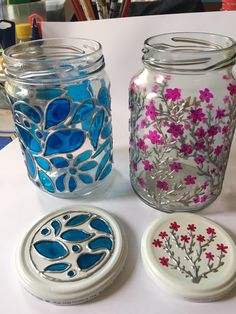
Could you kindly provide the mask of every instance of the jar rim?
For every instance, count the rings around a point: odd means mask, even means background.
[[[95,56],[97,53],[102,52],[102,45],[96,40],[76,37],[72,38],[58,37],[60,38],[55,38],[41,39],[23,43],[19,43],[8,48],[4,50],[3,55],[3,59],[5,63],[12,62],[20,62],[30,64],[35,62],[50,63],[55,62],[59,63],[70,62],[75,62],[81,60],[84,58]],[[60,48],[65,50],[64,52],[60,52],[60,55],[56,55],[46,58],[41,55],[34,54],[34,49],[37,48],[45,48],[49,49],[56,48]],[[94,45],[93,50],[89,46],[85,47],[92,50],[86,52],[78,47],[77,48],[75,43],[72,47],[71,43],[74,42],[78,44],[86,43]],[[27,57],[23,58],[23,54],[26,54],[26,51],[32,55],[32,58]],[[43,44],[47,44],[44,47]]]

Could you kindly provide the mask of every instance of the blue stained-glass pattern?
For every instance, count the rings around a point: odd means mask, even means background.
[[[62,192],[65,190],[64,180],[66,176],[66,174],[64,174],[60,176],[56,179],[56,186],[59,191]]]
[[[112,240],[106,237],[100,237],[95,239],[90,242],[89,243],[89,248],[96,250],[97,249],[105,248],[109,250],[113,249],[112,248],[112,244],[113,246]]]
[[[74,177],[72,175],[69,180],[69,191],[72,192],[76,189],[77,184]]]
[[[78,102],[82,102],[87,99],[89,99],[93,96],[92,91],[92,89],[88,80],[85,80],[83,83],[72,85],[65,87],[65,90],[67,90],[67,96],[71,98],[74,101]]]
[[[72,251],[77,253],[78,252],[80,251],[81,247],[77,245],[73,245],[72,247]]]
[[[62,272],[67,270],[72,266],[68,263],[54,263],[56,264],[52,264],[48,266],[43,270],[46,272]]]
[[[61,229],[61,222],[57,220],[53,220],[51,223],[52,228],[53,226],[54,231],[54,235],[56,236],[60,233]]]
[[[87,174],[81,174],[83,173],[79,174],[79,177],[82,182],[86,184],[90,184],[93,183],[93,178],[92,176]]]
[[[69,165],[68,161],[65,158],[61,157],[54,157],[56,158],[51,158],[50,160],[53,165],[58,169],[66,167],[70,166]]]
[[[83,145],[85,138],[84,132],[78,129],[67,129],[63,130],[57,131],[48,136],[47,142],[46,143],[46,147],[44,155],[49,156],[58,153],[64,153],[71,152],[79,148]]]
[[[33,158],[31,154],[28,150],[25,149],[24,152],[25,152],[26,164],[29,176],[34,179],[36,175],[37,172]]]
[[[89,118],[91,117],[94,112],[95,108],[94,101],[90,99],[80,105],[75,113],[74,117],[73,118],[71,123],[78,123],[84,121]]]
[[[55,191],[55,189],[52,181],[47,174],[42,171],[38,171],[38,174],[40,181],[45,189],[49,192],[54,193]]]
[[[35,243],[34,242],[34,247],[39,254],[49,259],[59,259],[64,257],[67,256],[68,252],[66,247],[64,245],[57,241],[46,240],[42,240]]]
[[[98,100],[99,104],[102,104],[105,108],[110,109],[110,96],[108,91],[106,87],[102,87],[99,92],[98,96]]]
[[[92,154],[92,150],[88,150],[80,154],[76,157],[74,161],[74,165],[75,167],[79,165],[78,164],[88,159],[89,159]]]
[[[35,159],[37,163],[43,170],[48,171],[51,169],[51,165],[50,164],[45,158],[41,157],[36,157]]]
[[[93,254],[87,253],[85,254],[81,254],[78,258],[77,263],[80,269],[84,270],[93,267],[105,257],[105,253],[101,253]]]
[[[77,226],[82,224],[87,221],[90,217],[90,215],[88,214],[83,214],[75,216],[66,222],[65,226]]]
[[[89,233],[83,230],[75,229],[70,229],[65,231],[61,234],[61,238],[68,241],[73,242],[79,242],[84,241],[90,238],[91,238],[92,234]]]
[[[112,130],[111,123],[109,123],[105,125],[101,133],[101,137],[104,139],[106,138],[111,134]]]
[[[109,175],[112,169],[112,163],[109,163],[105,168],[100,177],[99,176],[99,180],[102,180]]]
[[[90,223],[91,227],[92,227],[97,230],[107,233],[111,234],[111,230],[108,224],[103,220],[99,218],[94,218]]]
[[[76,275],[76,271],[74,270],[70,270],[67,274],[70,278],[74,277]]]
[[[37,139],[33,137],[33,136],[30,132],[19,125],[16,125],[17,128],[23,141],[25,146],[29,148],[33,153],[39,153],[41,151],[41,147],[40,144]]]
[[[63,91],[63,90],[55,88],[51,89],[52,88],[41,88],[43,89],[38,89],[37,92],[37,98],[44,100],[49,100],[53,99],[62,95]]]
[[[95,150],[96,148],[97,150],[98,142],[100,134],[103,124],[105,114],[104,109],[100,109],[97,113],[93,120],[91,124],[90,133],[90,137],[91,143]]]
[[[57,125],[63,122],[68,116],[70,112],[70,101],[66,98],[57,98],[59,99],[55,99],[51,102],[49,104],[46,110],[46,114],[45,129],[47,129]]]
[[[44,228],[43,230],[42,228],[41,234],[45,236],[49,234],[50,234],[50,229],[48,228]]]
[[[100,146],[97,150],[92,157],[95,158],[99,155],[106,149],[109,150],[107,149],[111,149],[111,147],[112,139],[110,138],[108,139],[102,144]]]
[[[14,107],[14,113],[15,111],[19,111],[21,112],[35,123],[40,123],[41,119],[40,115],[39,114],[34,108],[30,106],[25,103],[21,102],[22,103],[17,103]]]
[[[110,151],[108,151],[104,156],[101,161],[97,169],[96,176],[95,175],[95,180],[97,180],[102,172],[107,163],[110,158]]]
[[[96,167],[97,166],[97,162],[95,161],[88,161],[88,162],[82,165],[79,169],[81,171],[87,171],[92,169]]]

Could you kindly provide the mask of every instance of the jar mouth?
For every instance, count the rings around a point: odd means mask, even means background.
[[[37,40],[23,43],[12,46],[6,49],[3,54],[3,67],[7,78],[21,81],[23,83],[35,83],[39,84],[52,83],[60,83],[63,81],[70,81],[89,75],[98,71],[104,67],[104,60],[102,52],[102,47],[100,43],[94,40],[81,38],[53,38],[49,39]]]
[[[236,43],[232,38],[225,36],[211,33],[189,32],[177,32],[175,33],[167,33],[153,36],[145,40],[143,52],[143,62],[148,65],[160,68],[165,68],[170,70],[191,71],[211,70],[223,67],[234,62],[236,51],[235,52]]]

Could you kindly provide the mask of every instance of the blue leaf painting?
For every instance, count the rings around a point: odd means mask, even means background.
[[[109,163],[105,168],[102,173],[100,177],[99,176],[99,181],[103,180],[103,179],[109,175],[112,169],[112,163]]]
[[[37,171],[36,170],[35,164],[33,158],[31,154],[28,150],[24,149],[25,156],[26,160],[26,164],[28,171],[29,176],[34,179],[36,175]]]
[[[112,130],[111,123],[107,123],[104,127],[101,133],[101,137],[104,139],[106,138],[111,134]]]
[[[98,180],[99,177],[107,163],[110,158],[111,155],[109,150],[103,157],[97,169],[96,176],[95,175],[95,180]]]
[[[56,158],[51,158],[50,160],[53,165],[58,169],[68,167],[69,165],[69,163],[65,158],[61,157],[54,157]]]
[[[29,148],[31,152],[35,153],[39,153],[41,151],[41,147],[40,144],[37,139],[33,137],[33,136],[30,132],[19,125],[16,125],[17,128],[23,141],[25,146]]]
[[[57,220],[53,220],[51,223],[51,225],[54,230],[54,235],[56,236],[60,233],[61,229],[61,222]]]
[[[68,251],[66,247],[64,245],[57,241],[46,240],[42,240],[33,244],[34,247],[39,254],[49,259],[60,259],[65,257],[68,255]]]
[[[84,132],[78,129],[62,129],[60,130],[55,132],[49,135],[46,143],[46,147],[44,155],[49,156],[53,154],[66,153],[74,151],[79,148],[83,145],[85,139],[85,135]]]
[[[82,270],[88,269],[93,267],[97,265],[105,256],[105,253],[99,253],[95,254],[85,253],[87,254],[82,254],[78,257],[77,261],[78,267]]]
[[[42,171],[38,171],[38,173],[39,179],[43,186],[48,192],[53,193],[55,192],[55,189],[52,181],[47,175],[47,174]]]
[[[75,181],[74,177],[70,177],[68,187],[69,185],[69,191],[72,192],[76,189],[77,185],[76,180]]]
[[[106,149],[109,150],[113,147],[110,146],[112,145],[112,141],[111,137],[108,139],[102,144],[100,146],[97,150],[92,157],[92,158],[96,158],[102,151]]]
[[[65,231],[61,234],[61,238],[70,242],[79,242],[84,241],[92,237],[92,234],[88,233],[87,231],[76,229],[70,229]]]
[[[35,123],[40,123],[41,119],[40,114],[32,107],[27,104],[23,103],[24,102],[20,103],[18,102],[14,107],[14,111],[19,111],[29,118],[30,119]]]
[[[110,96],[107,88],[105,87],[101,87],[100,91],[99,89],[98,98],[99,104],[102,104],[105,108],[110,109]]]
[[[90,133],[90,139],[91,143],[95,150],[96,149],[97,149],[100,133],[103,126],[104,118],[105,114],[104,109],[100,109],[95,116],[91,124]]]
[[[90,184],[93,183],[93,177],[87,174],[81,174],[83,173],[79,174],[79,177],[82,182],[86,184]]]
[[[74,161],[74,165],[75,167],[79,165],[78,164],[88,159],[89,159],[92,154],[92,150],[88,150],[80,154],[76,157]]]
[[[51,169],[51,165],[50,164],[45,158],[41,157],[36,157],[35,159],[37,163],[43,170],[48,171]]]
[[[97,162],[95,161],[89,161],[85,163],[78,169],[81,171],[87,171],[92,169],[96,167],[97,166]]]
[[[90,99],[93,95],[92,94],[92,90],[90,86],[90,84],[88,80],[86,80],[79,84],[76,84],[65,87],[65,90],[67,90],[67,96],[71,98],[73,101],[78,102],[82,102],[86,99]]]
[[[94,101],[92,99],[88,99],[90,100],[87,100],[80,105],[75,113],[75,114],[70,124],[77,123],[84,121],[93,115],[95,107]]]
[[[55,99],[49,103],[46,109],[45,120],[45,129],[48,129],[54,126],[56,126],[64,121],[65,121],[69,114],[71,109],[70,101],[66,98],[58,98],[56,99]]]
[[[60,176],[56,179],[56,188],[61,192],[63,192],[65,189],[64,178],[65,180],[66,174],[64,174]]]
[[[95,239],[90,242],[89,243],[89,248],[94,249],[92,250],[100,249],[104,248],[110,250],[112,249],[113,243],[111,239],[106,237],[99,237]]]
[[[71,267],[71,264],[67,263],[54,263],[56,264],[52,264],[48,266],[44,269],[44,272],[63,272],[67,270]]]
[[[90,223],[91,227],[99,231],[100,231],[111,234],[112,232],[109,226],[105,221],[100,218],[94,218]]]
[[[65,226],[77,226],[82,224],[87,221],[90,217],[90,215],[88,214],[80,214],[82,215],[77,215],[73,217],[66,222]]]

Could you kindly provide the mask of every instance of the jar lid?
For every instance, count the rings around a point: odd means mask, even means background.
[[[170,214],[155,222],[147,229],[142,238],[141,250],[143,262],[148,274],[158,285],[172,293],[187,299],[200,302],[211,301],[222,298],[226,294],[236,285],[236,248],[234,243],[230,236],[218,225],[210,220],[194,214],[184,213]]]
[[[61,209],[46,216],[37,222],[28,232],[21,243],[18,249],[16,258],[18,274],[21,282],[26,289],[35,296],[43,300],[61,305],[78,304],[89,300],[95,297],[103,290],[110,285],[123,268],[127,253],[126,241],[124,241],[124,234],[118,224],[112,216],[106,212],[98,208],[89,206],[76,206]]]

